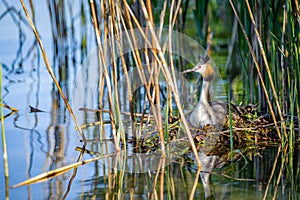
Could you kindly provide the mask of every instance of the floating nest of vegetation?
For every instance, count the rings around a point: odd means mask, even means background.
[[[275,125],[269,114],[258,112],[257,105],[249,104],[245,106],[236,106],[232,105],[236,111],[232,113],[231,118],[228,114],[226,122],[221,132],[221,140],[228,141],[231,137],[235,144],[247,143],[268,142],[272,141],[276,142],[280,141],[275,128]],[[208,132],[204,130],[204,132]]]
[[[281,142],[277,134],[274,123],[269,114],[259,112],[256,105],[249,104],[244,106],[236,106],[232,105],[232,109],[236,111],[231,113],[231,118],[228,114],[226,122],[222,130],[217,131],[212,127],[208,125],[202,129],[198,128],[190,127],[196,146],[199,151],[204,146],[211,144],[213,144],[215,150],[220,151],[228,150],[231,142],[234,144],[234,148],[244,148],[250,145],[276,143]],[[144,152],[157,151],[161,146],[158,132],[155,131],[150,134],[145,135],[145,137],[139,139],[138,143],[139,145],[139,151]],[[173,117],[169,118],[168,140],[164,139],[166,143],[174,141],[188,141],[186,137],[182,138],[182,134],[179,134],[181,128],[180,123],[180,118]]]
[[[235,161],[245,157],[252,158],[253,155],[259,155],[265,148],[280,144],[280,139],[277,133],[274,122],[269,114],[259,112],[256,105],[249,104],[244,106],[236,106],[232,105],[232,109],[235,110],[230,116],[227,116],[227,121],[221,130],[216,130],[208,125],[202,129],[196,128],[190,126],[190,130],[192,134],[195,145],[204,165],[209,165],[208,169],[217,168],[221,168],[228,164],[231,161]],[[169,118],[168,127],[164,140],[168,155],[170,155],[176,160],[181,162],[194,163],[194,160],[192,151],[180,119],[175,117]],[[138,140],[133,140],[136,152],[140,153],[151,154],[155,152],[158,153],[161,151],[161,141],[157,130],[144,135]],[[216,158],[213,163],[208,162],[207,160]]]

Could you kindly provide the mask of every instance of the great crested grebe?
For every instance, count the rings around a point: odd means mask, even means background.
[[[215,127],[222,127],[226,122],[226,116],[228,112],[228,107],[227,103],[220,101],[211,101],[210,92],[210,86],[213,79],[215,75],[215,71],[211,64],[209,56],[205,56],[203,60],[203,57],[198,64],[196,64],[194,68],[183,71],[183,73],[194,72],[199,72],[203,79],[201,93],[199,101],[195,108],[191,114],[189,120],[192,126],[197,127],[203,128],[204,126],[209,125]]]

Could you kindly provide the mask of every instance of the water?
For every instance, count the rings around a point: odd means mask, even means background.
[[[200,176],[193,162],[186,163],[182,166],[180,161],[173,162],[161,169],[162,174],[155,170],[148,173],[136,173],[114,170],[109,167],[115,160],[100,160],[80,166],[76,170],[72,169],[56,177],[43,182],[9,189],[7,196],[11,199],[65,199],[86,198],[109,199],[113,198],[128,199],[134,198],[139,199],[157,198],[172,199],[186,199],[193,195],[195,199],[203,199],[210,193],[217,199],[261,199],[264,195],[271,172],[276,161],[275,173],[269,189],[268,198],[272,198],[280,168],[285,160],[293,160],[293,164],[285,165],[280,179],[276,198],[281,199],[293,198],[297,199],[299,192],[299,151],[281,150],[277,157],[279,146],[263,147],[249,146],[247,150],[242,152],[245,156],[246,160],[241,157],[233,162],[227,161],[223,168],[213,170],[209,178],[210,183],[203,181],[208,174],[202,172]],[[47,71],[37,45],[30,50],[35,41],[32,33],[26,22],[22,8],[18,2],[9,2],[16,12],[12,11],[1,18],[0,23],[2,35],[0,39],[0,45],[6,48],[0,48],[1,61],[3,65],[3,101],[10,106],[17,108],[19,111],[5,118],[5,131],[7,144],[9,168],[9,187],[17,184],[29,178],[76,162],[80,154],[75,148],[83,146],[78,133],[74,130],[75,126]],[[65,3],[74,10],[66,12],[67,25],[69,36],[66,41],[68,47],[61,54],[55,53],[48,7],[45,3],[35,3],[36,23],[51,64],[63,90],[71,103],[76,75],[86,55],[84,51],[90,51],[96,47],[90,22],[84,28],[80,21],[80,8],[70,3]],[[5,199],[5,187],[3,159],[0,159],[0,189],[1,199]],[[106,146],[96,141],[88,143],[88,149],[103,152]],[[98,128],[90,128],[87,135],[88,139],[97,138]],[[82,28],[87,36],[86,50],[80,48],[83,33]],[[74,40],[71,40],[70,24],[71,18],[74,23]],[[29,105],[44,111],[44,112],[30,112]],[[7,9],[3,1],[0,5],[1,14]],[[94,156],[84,154],[82,160],[89,159]],[[9,110],[5,108],[4,115],[10,114]],[[17,17],[19,11],[24,22]],[[222,66],[222,61],[216,60],[217,64]],[[96,120],[92,114],[90,120]],[[20,21],[21,29],[17,28]],[[106,129],[109,130],[109,126],[105,125]]]

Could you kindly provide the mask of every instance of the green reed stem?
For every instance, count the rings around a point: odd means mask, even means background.
[[[232,122],[232,113],[230,99],[231,95],[230,93],[230,89],[228,89],[228,101],[229,117],[229,121],[230,137],[230,148],[231,155],[230,157],[232,161],[233,155],[233,137]]]
[[[254,63],[257,70],[258,75],[261,82],[264,93],[266,97],[267,101],[271,114],[273,120],[276,128],[278,137],[281,139],[281,136],[279,128],[277,124],[277,122],[269,96],[266,88],[264,80],[262,76],[261,71],[258,64],[256,57],[251,44],[248,37],[244,27],[235,8],[235,7],[232,2],[232,0],[229,0],[231,6],[237,19],[239,23],[245,38],[251,55]]]
[[[262,43],[261,37],[258,31],[257,26],[254,19],[248,0],[246,0],[246,2],[248,10],[254,29],[259,46],[261,55],[262,55],[264,63],[265,64],[271,87],[277,108],[277,112],[278,111],[281,123],[281,127],[282,126],[285,139],[287,139],[287,136],[285,124],[281,109],[279,102],[279,100],[276,89],[275,88],[270,70],[269,63],[268,65],[267,57],[265,52],[264,47]],[[276,120],[273,122],[276,123]]]
[[[166,104],[165,114],[165,118],[164,131],[164,140],[167,141],[168,141],[169,135],[168,129],[169,123],[169,118],[170,108],[172,107],[172,103],[169,99],[169,97]],[[170,91],[169,93],[169,88],[167,88],[167,92],[169,96]]]
[[[7,148],[6,139],[5,130],[4,121],[3,106],[2,89],[2,70],[2,64],[0,61],[0,106],[0,114],[1,124],[2,142],[3,158],[4,164],[3,162],[4,166],[5,178],[7,181],[9,176],[8,157]],[[8,189],[7,187],[6,189]],[[8,188],[8,185],[7,186]]]
[[[111,55],[112,71],[112,75],[114,90],[114,103],[113,101],[114,107],[114,114],[116,122],[116,123],[118,126],[117,142],[118,140],[119,142],[122,135],[122,141],[124,145],[125,150],[126,148],[126,140],[124,132],[124,128],[123,126],[119,104],[119,98],[117,78],[117,66],[115,52],[116,52],[115,47],[115,42],[114,40],[110,40],[110,46],[112,47],[111,50]],[[113,23],[112,19],[116,19],[113,17],[111,18],[109,18],[110,24],[109,29],[110,27],[110,37],[113,38],[114,38],[114,30]]]

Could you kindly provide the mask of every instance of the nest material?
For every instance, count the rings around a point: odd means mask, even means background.
[[[243,146],[255,143],[268,142],[278,142],[279,140],[275,130],[274,123],[268,114],[257,112],[257,105],[249,104],[245,106],[237,106],[231,105],[232,112],[230,118],[229,114],[223,127],[222,131],[218,131],[209,125],[205,126],[203,129],[191,127],[190,128],[194,137],[194,141],[200,151],[202,145],[216,144],[221,143],[223,147],[223,145],[227,146],[230,144],[230,140],[233,139],[234,146],[236,147],[241,145]],[[144,151],[154,151],[160,148],[160,141],[159,136],[157,132],[153,132],[150,136],[140,139],[139,145],[141,144],[140,148]],[[185,138],[179,138],[178,134],[180,127],[179,123],[181,119],[173,118],[169,120],[172,124],[168,130],[168,142],[176,140],[185,140]],[[232,138],[231,137],[231,130],[232,132]]]

